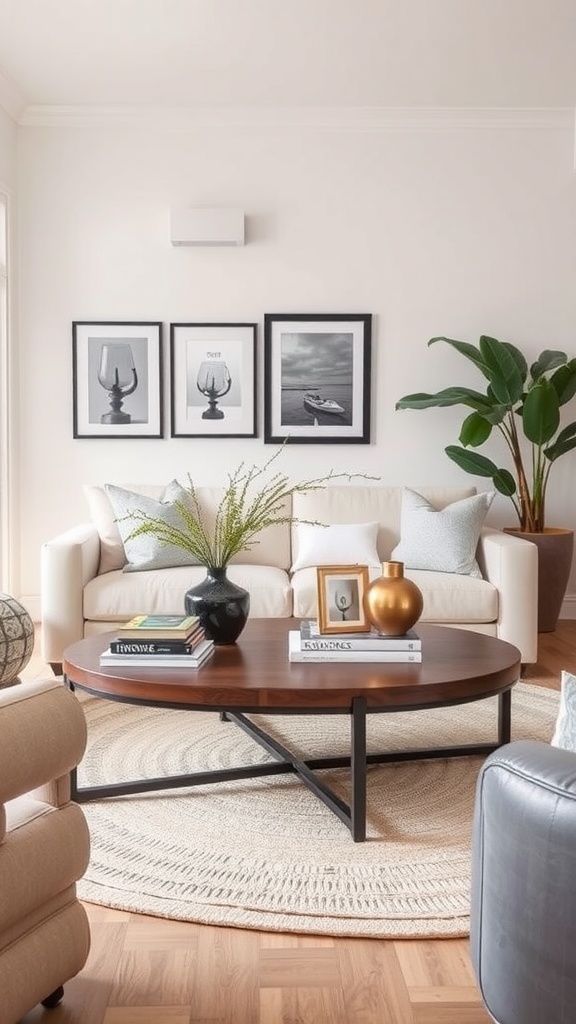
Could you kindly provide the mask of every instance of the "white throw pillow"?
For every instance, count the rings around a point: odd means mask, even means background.
[[[368,522],[357,524],[340,524],[324,526],[301,523],[296,523],[297,547],[297,554],[291,568],[291,572],[308,567],[335,565],[358,565],[379,566],[380,561],[376,545],[379,522]]]
[[[123,568],[123,572],[131,572],[199,564],[197,559],[184,549],[162,542],[151,533],[132,538],[130,534],[142,521],[132,515],[136,511],[143,512],[152,517],[181,528],[182,520],[175,506],[176,500],[190,505],[189,493],[175,479],[168,484],[159,500],[113,485],[105,485],[105,490],[114,510],[117,524],[124,547],[127,562]]]
[[[569,672],[562,670],[561,682],[560,704],[553,737],[550,743],[554,746],[569,750],[576,751],[576,676]]]
[[[407,569],[428,570],[482,577],[475,555],[483,522],[495,495],[494,491],[477,494],[455,502],[440,510],[436,509],[428,500],[418,493],[406,488],[403,493],[400,542],[391,553],[391,558],[403,562]]]

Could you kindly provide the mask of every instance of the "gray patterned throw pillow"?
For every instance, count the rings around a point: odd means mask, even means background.
[[[495,491],[485,492],[462,499],[438,510],[423,496],[405,487],[403,494],[401,517],[401,540],[391,553],[391,558],[403,562],[407,569],[428,570],[482,577],[475,556],[482,525],[495,495]]]
[[[176,526],[181,526],[181,519],[175,505],[176,501],[190,503],[188,492],[174,479],[166,487],[159,500],[113,485],[105,485],[106,493],[112,505],[128,563],[123,568],[123,572],[131,572],[199,564],[197,560],[185,550],[159,541],[155,536],[149,534],[130,539],[130,535],[140,521],[132,515],[136,510]]]

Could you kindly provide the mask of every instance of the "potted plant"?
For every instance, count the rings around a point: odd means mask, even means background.
[[[207,635],[220,644],[234,643],[247,621],[249,609],[249,593],[227,578],[227,566],[233,556],[252,547],[259,542],[259,534],[268,527],[297,521],[288,510],[288,501],[294,493],[319,489],[336,479],[362,477],[366,479],[377,479],[363,474],[331,471],[323,476],[292,484],[284,473],[274,472],[266,480],[265,475],[282,450],[283,444],[261,467],[254,465],[248,468],[243,462],[230,475],[213,522],[207,523],[193,483],[189,476],[186,499],[174,502],[180,521],[177,526],[142,512],[132,512],[129,517],[139,522],[130,534],[130,538],[150,534],[161,541],[189,552],[207,571],[206,579],[186,592],[184,601],[186,613],[198,615]]]
[[[559,458],[576,447],[576,421],[561,426],[561,409],[576,395],[576,360],[559,351],[545,349],[530,367],[521,351],[515,345],[482,335],[478,346],[441,336],[429,339],[428,345],[445,342],[474,364],[487,383],[483,392],[460,386],[446,388],[434,394],[420,393],[406,395],[396,403],[396,409],[422,409],[460,405],[470,410],[460,428],[459,445],[448,445],[445,453],[462,469],[477,476],[490,478],[496,490],[511,500],[520,523],[514,532],[524,535],[539,547],[539,630],[554,630],[570,572],[573,546],[573,531],[548,527],[546,521],[546,496],[551,469]],[[495,430],[503,438],[510,457],[511,468],[503,468],[476,450],[490,440]],[[554,596],[547,590],[554,583]]]

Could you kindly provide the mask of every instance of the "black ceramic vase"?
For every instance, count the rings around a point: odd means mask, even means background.
[[[207,568],[207,576],[201,583],[189,589],[185,595],[185,610],[187,614],[198,616],[208,638],[213,639],[216,645],[234,644],[243,629],[249,615],[250,597],[248,591],[228,580],[226,567]]]

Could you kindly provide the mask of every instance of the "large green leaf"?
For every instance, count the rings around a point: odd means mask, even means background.
[[[552,445],[544,450],[544,455],[552,462],[564,454],[576,448],[576,421],[565,427],[559,434]]]
[[[517,365],[523,382],[525,382],[528,375],[528,366],[525,357],[517,347],[508,342],[503,342],[503,344],[515,361]]]
[[[566,404],[576,393],[576,359],[572,359],[557,369],[551,377],[550,381],[557,393],[560,406]]]
[[[452,445],[446,447],[445,451],[449,458],[457,464],[460,468],[469,473],[484,477],[491,477],[498,472],[498,468],[494,462],[482,455],[457,446]]]
[[[557,367],[561,366],[567,362],[567,355],[561,351],[555,350],[544,350],[530,368],[531,375],[534,381],[538,380],[542,375]]]
[[[523,391],[523,378],[517,361],[509,347],[496,339],[483,335],[480,339],[480,350],[486,369],[492,391],[499,402],[512,407],[521,399]]]
[[[492,425],[487,419],[476,412],[472,412],[464,421],[462,425],[459,437],[460,443],[466,447],[472,447],[476,448],[483,444],[489,437],[492,431]]]
[[[501,423],[510,413],[511,411],[508,405],[499,404],[489,385],[487,391],[487,397],[491,406],[490,411],[482,410],[482,414],[494,425]],[[517,409],[513,411],[518,411]]]
[[[548,443],[559,428],[560,417],[558,395],[552,383],[543,376],[533,386],[526,395],[523,407],[522,418],[524,433],[528,440],[539,446]]]
[[[474,475],[491,478],[497,490],[505,496],[510,497],[516,492],[516,483],[514,478],[508,470],[497,467],[495,463],[478,453],[454,446],[447,446],[445,451],[449,458],[465,471]]]
[[[428,346],[440,341],[445,342],[476,365],[483,375],[489,379],[489,375],[487,371],[481,354],[478,348],[470,343],[448,338],[444,336],[440,336],[429,339]]]
[[[516,482],[512,474],[508,470],[500,468],[493,478],[493,482],[497,490],[502,494],[510,498],[516,491]]]
[[[424,409],[434,407],[443,407],[463,404],[479,411],[485,410],[489,414],[493,407],[487,396],[468,388],[454,387],[441,390],[435,394],[425,393],[416,393],[405,396],[398,400],[395,409]]]

